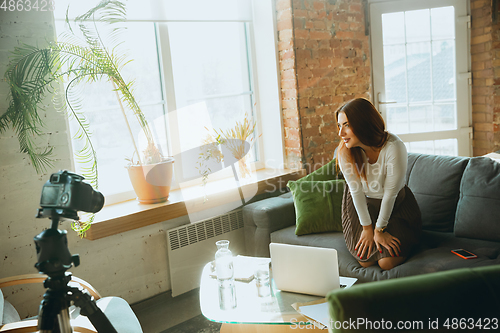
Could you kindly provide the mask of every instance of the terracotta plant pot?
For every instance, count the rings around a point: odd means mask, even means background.
[[[158,203],[163,202],[168,200],[172,179],[174,158],[169,157],[160,163],[140,166],[135,165],[127,167],[130,179],[139,202],[147,204]]]

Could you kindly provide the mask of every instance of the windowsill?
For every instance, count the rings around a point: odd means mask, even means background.
[[[172,219],[188,215],[188,207],[190,212],[208,209],[232,202],[241,201],[240,197],[234,194],[234,186],[230,187],[229,183],[234,184],[234,179],[225,179],[211,182],[207,186],[208,200],[204,203],[204,190],[200,185],[181,190],[170,191],[169,200],[163,203],[153,204],[141,204],[135,200],[131,200],[104,207],[96,216],[91,228],[87,232],[86,240],[95,240]],[[283,188],[289,180],[296,180],[306,175],[306,171],[302,169],[298,170],[284,169],[279,170],[273,169],[262,169],[255,172],[254,181],[241,186],[241,193],[252,192],[253,196]]]

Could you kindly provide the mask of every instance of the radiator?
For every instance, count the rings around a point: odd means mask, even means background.
[[[226,239],[230,241],[229,249],[232,251],[233,255],[244,254],[245,248],[243,226],[243,214],[241,208],[223,215],[179,227],[173,229],[167,230],[167,243],[172,293],[173,297],[177,296],[200,286],[200,280],[203,267],[209,262],[213,260],[217,249],[215,242],[219,240]]]

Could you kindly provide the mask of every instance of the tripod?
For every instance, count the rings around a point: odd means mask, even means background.
[[[79,218],[75,211],[69,211],[61,209],[41,208],[38,212],[37,218],[48,217],[52,220],[51,228],[43,231],[34,238],[36,246],[38,262],[34,266],[42,273],[47,274],[48,278],[44,282],[44,286],[47,290],[44,295],[39,309],[38,320],[38,328],[41,333],[71,333],[72,329],[70,324],[69,307],[72,302],[80,308],[80,313],[88,318],[99,333],[116,333],[115,329],[90,295],[81,288],[69,286],[71,279],[71,273],[66,272],[72,265],[79,266],[79,256],[70,254],[67,244],[66,230],[58,230],[59,221],[61,217],[78,220]]]

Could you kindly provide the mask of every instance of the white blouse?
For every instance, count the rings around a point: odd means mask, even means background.
[[[382,199],[380,211],[376,222],[376,226],[381,228],[386,226],[393,209],[395,201],[399,192],[405,185],[405,178],[407,167],[407,152],[405,144],[396,135],[389,133],[388,139],[379,154],[377,161],[372,164],[368,163],[367,158],[363,151],[363,159],[366,166],[366,173],[367,181],[357,177],[355,170],[355,164],[350,164],[340,158],[339,162],[341,170],[346,180],[350,190],[354,205],[359,217],[361,225],[367,226],[372,224],[367,205],[366,197],[380,199]]]

